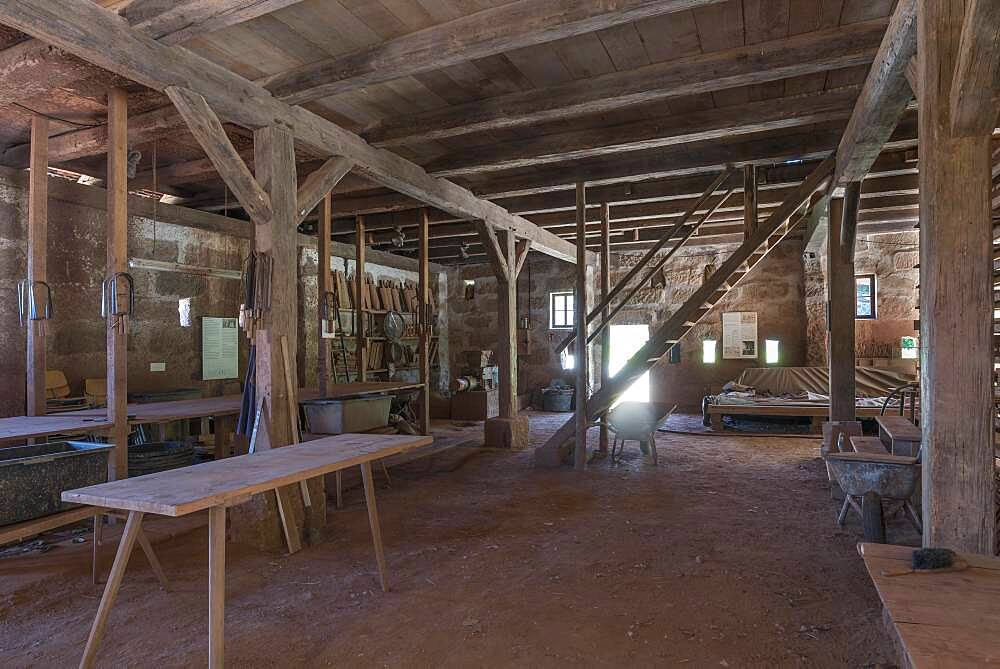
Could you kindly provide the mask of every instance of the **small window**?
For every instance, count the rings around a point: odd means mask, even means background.
[[[856,306],[855,315],[856,319],[874,319],[877,317],[876,312],[876,279],[875,275],[862,275],[856,277]]]
[[[703,363],[708,364],[714,364],[716,361],[716,354],[717,342],[713,339],[705,339],[703,342]]]
[[[779,340],[773,339],[765,339],[765,364],[777,364],[779,361]]]
[[[550,293],[550,329],[571,329],[575,327],[574,310],[574,294],[571,290],[567,292],[556,292]]]
[[[919,350],[916,337],[910,336],[903,336],[901,339],[901,359],[917,359],[918,357]]]

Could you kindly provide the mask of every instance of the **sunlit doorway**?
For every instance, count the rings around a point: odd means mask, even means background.
[[[649,339],[649,326],[644,323],[634,325],[610,325],[610,348],[609,372],[612,378],[620,371],[625,364]],[[629,401],[648,402],[650,398],[650,375],[647,371],[631,385],[627,391],[614,403],[617,404],[623,401]]]

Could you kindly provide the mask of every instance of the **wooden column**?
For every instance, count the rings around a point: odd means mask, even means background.
[[[587,308],[586,211],[585,184],[580,182],[576,184],[576,244],[577,252],[576,275],[576,288],[574,301],[576,334],[575,347],[576,392],[575,397],[575,437],[574,466],[579,471],[585,470],[587,454],[587,434],[588,418],[587,414],[588,384],[587,328],[586,324]]]
[[[128,211],[127,172],[128,137],[127,132],[127,94],[123,89],[112,88],[108,95],[107,208],[107,232],[106,279],[118,273],[128,271],[127,238]],[[129,430],[127,416],[127,337],[125,328],[111,327],[113,319],[109,314],[106,332],[106,374],[108,419],[115,424],[110,433],[110,440],[115,446],[109,464],[109,480],[127,478],[127,442]]]
[[[988,134],[959,137],[952,133],[949,94],[956,65],[965,2],[961,0],[919,0],[918,25],[920,171],[919,175],[920,223],[921,426],[923,435],[923,544],[969,552],[991,554],[994,548],[993,443],[991,370],[992,288],[992,231],[989,200],[991,176]]]
[[[853,262],[846,258],[840,238],[842,228],[841,223],[844,214],[843,199],[831,199],[828,247],[828,356],[830,375],[830,421],[855,421],[855,279]]]
[[[365,228],[363,217],[359,215],[356,217],[355,268],[355,355],[357,370],[357,381],[362,382],[367,381],[367,335],[366,310],[363,305],[363,292],[365,284],[365,259],[366,251]]]
[[[317,367],[319,392],[321,396],[325,396],[328,392],[331,374],[331,340],[323,337],[324,304],[326,295],[334,290],[333,277],[331,266],[332,200],[331,194],[327,193],[320,202],[318,206],[318,290],[319,296],[318,311],[318,356]],[[333,328],[334,324],[330,322],[329,327]],[[335,318],[340,316],[336,313]]]
[[[285,381],[281,339],[286,337],[290,360],[294,360],[297,337],[297,265],[295,157],[291,134],[277,126],[268,126],[254,132],[255,180],[270,198],[271,220],[254,219],[256,252],[269,255],[273,263],[271,286],[271,308],[256,336],[256,379],[258,399],[267,398],[270,417],[270,442],[272,447],[282,447],[292,442],[288,392]],[[294,395],[298,388],[291,388]]]
[[[496,353],[500,379],[499,396],[499,417],[509,419],[517,417],[517,392],[518,378],[517,371],[516,290],[517,282],[515,250],[516,240],[512,232],[506,231],[497,233],[500,250],[508,271],[506,281],[498,276],[498,345]]]
[[[31,124],[28,220],[27,277],[29,292],[35,281],[47,282],[46,259],[47,250],[48,152],[48,142],[49,122],[45,117],[34,115]],[[32,321],[29,317],[27,321],[26,368],[26,413],[30,416],[44,415],[46,406],[45,378],[46,356],[45,321]]]
[[[610,205],[604,201],[601,211],[601,236],[600,259],[601,283],[601,295],[602,301],[605,305],[602,311],[602,320],[606,322],[610,317],[610,310],[607,303],[611,288],[610,265]],[[607,383],[610,377],[610,325],[606,324],[601,333],[601,383],[602,387]],[[609,432],[606,414],[601,420],[599,446],[601,453],[607,453],[609,444]]]
[[[433,333],[433,321],[429,265],[429,224],[427,208],[422,208],[419,215],[418,252],[419,271],[418,284],[418,298],[420,313],[418,317],[419,331],[419,378],[422,385],[422,394],[418,418],[418,430],[425,435],[430,434],[430,346]]]
[[[753,233],[756,228],[758,220],[758,204],[757,173],[756,166],[752,164],[744,165],[744,239],[749,238]]]

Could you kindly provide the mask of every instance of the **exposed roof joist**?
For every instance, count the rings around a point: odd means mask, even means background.
[[[371,180],[461,217],[482,220],[493,226],[513,231],[519,237],[531,240],[535,249],[567,261],[575,260],[574,246],[451,182],[432,177],[417,165],[387,151],[376,149],[357,136],[305,109],[277,100],[260,86],[224,68],[181,48],[166,46],[131,28],[124,20],[86,0],[25,0],[0,5],[0,21],[66,50],[99,66],[158,91],[174,86],[188,88],[202,95],[221,119],[249,128],[256,128],[279,124],[287,126],[298,141],[324,155],[341,156],[355,164],[355,170]]]

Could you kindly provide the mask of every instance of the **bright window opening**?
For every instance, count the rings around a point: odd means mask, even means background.
[[[901,339],[901,359],[918,359],[919,350],[916,337],[908,336],[903,336]]]
[[[649,338],[649,326],[645,324],[632,324],[630,325],[610,325],[610,336],[609,373],[612,378],[622,369],[629,359],[645,345]],[[619,398],[615,403],[616,405],[622,401],[645,402],[650,401],[650,373],[647,371],[632,384]]]
[[[573,370],[575,367],[575,354],[568,353],[564,350],[561,355],[561,365],[563,370]]]
[[[779,340],[773,339],[765,339],[765,364],[777,364],[779,361]]]
[[[572,291],[565,292],[556,292],[550,293],[550,329],[571,329],[575,326],[574,311],[575,307],[574,302],[574,295]]]
[[[716,353],[717,341],[713,339],[703,340],[703,363],[708,364],[714,364],[716,361]]]

